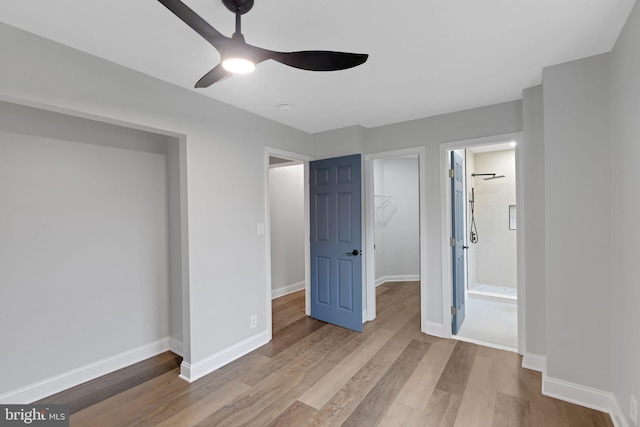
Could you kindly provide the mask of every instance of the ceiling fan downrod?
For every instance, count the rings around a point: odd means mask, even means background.
[[[235,34],[241,34],[241,16],[251,10],[254,4],[254,0],[222,0],[222,2],[226,8],[230,11],[235,14]]]

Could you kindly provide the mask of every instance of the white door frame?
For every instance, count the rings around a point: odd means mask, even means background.
[[[419,207],[420,213],[419,217],[420,239],[420,296],[421,318],[421,331],[428,334],[427,325],[427,237],[426,232],[427,228],[426,207],[426,176],[425,172],[426,152],[424,145],[418,147],[368,154],[364,154],[365,166],[365,247],[364,253],[365,269],[365,276],[363,294],[365,301],[363,305],[363,321],[375,320],[376,314],[375,260],[374,251],[375,218],[374,193],[374,181],[373,160],[411,155],[418,155],[419,175]]]
[[[304,166],[304,219],[305,229],[304,233],[305,237],[305,285],[306,315],[310,315],[310,300],[309,296],[310,276],[310,222],[309,199],[309,164],[314,158],[310,156],[274,148],[270,147],[265,147],[264,161],[265,163],[265,175],[264,179],[265,187],[265,246],[266,268],[266,317],[268,336],[270,342],[272,338],[272,301],[271,297],[272,293],[271,284],[271,253],[270,208],[269,173],[269,157],[272,156],[296,161],[303,162]]]
[[[522,148],[523,139],[522,132],[518,132],[444,143],[440,144],[441,225],[442,280],[443,338],[451,338],[450,317],[452,298],[452,283],[450,247],[451,213],[451,197],[449,189],[448,168],[449,161],[447,155],[450,150],[515,141],[517,144],[515,148],[516,165],[516,201],[518,213],[517,248],[517,269],[518,353],[523,354],[526,340],[525,315],[525,298],[524,261],[525,257],[524,250],[524,167],[524,156]]]

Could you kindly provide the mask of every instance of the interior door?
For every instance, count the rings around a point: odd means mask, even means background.
[[[310,286],[311,316],[317,319],[357,331],[362,331],[362,261],[361,250],[362,246],[361,229],[361,155],[352,155],[344,157],[328,159],[310,162],[310,234],[311,280]]]
[[[464,184],[463,179],[464,175],[463,164],[463,159],[459,155],[452,151],[451,154],[451,168],[454,172],[451,174],[452,228],[451,236],[452,252],[452,287],[453,291],[452,300],[452,334],[457,334],[465,318],[465,303],[464,244],[463,214],[464,198]]]

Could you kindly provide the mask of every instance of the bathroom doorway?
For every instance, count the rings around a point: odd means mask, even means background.
[[[471,145],[447,151],[447,160],[453,157],[461,160],[462,168],[463,201],[449,207],[448,227],[456,223],[455,215],[459,216],[457,223],[462,224],[462,244],[464,255],[463,266],[451,271],[451,307],[452,321],[452,338],[514,351],[518,350],[518,285],[517,262],[517,195],[516,140],[484,145]],[[455,245],[449,248],[447,256],[451,257]],[[449,194],[449,203],[456,198]],[[447,167],[452,168],[449,160]]]

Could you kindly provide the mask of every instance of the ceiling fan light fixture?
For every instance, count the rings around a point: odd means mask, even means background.
[[[235,15],[235,31],[231,37],[227,37],[222,34],[180,0],[157,0],[165,7],[212,45],[219,53],[222,61],[195,83],[195,88],[205,88],[233,74],[251,73],[255,69],[257,64],[268,60],[272,60],[291,67],[311,71],[335,71],[349,69],[362,64],[367,61],[369,55],[334,51],[309,50],[305,51],[285,52],[274,51],[247,44],[242,34],[241,21],[241,16],[251,10],[255,0],[221,0],[225,7]]]
[[[246,74],[250,73],[254,71],[256,67],[254,63],[250,60],[245,58],[239,57],[232,57],[223,60],[222,65],[224,69],[231,73],[238,74]]]

